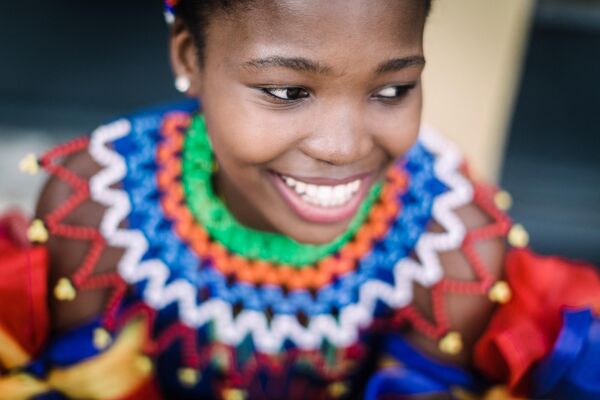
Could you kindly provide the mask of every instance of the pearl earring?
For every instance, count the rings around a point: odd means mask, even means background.
[[[175,88],[181,93],[185,93],[189,90],[191,86],[191,82],[189,78],[185,75],[181,75],[176,78],[175,83]]]

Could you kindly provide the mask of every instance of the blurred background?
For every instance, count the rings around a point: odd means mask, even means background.
[[[600,0],[435,0],[426,35],[427,58],[425,120],[458,142],[471,161],[476,176],[498,183],[513,195],[512,216],[530,231],[532,247],[537,251],[588,260],[600,265]],[[5,2],[0,18],[0,210],[16,205],[30,212],[44,178],[24,176],[18,172],[18,162],[28,152],[41,153],[51,145],[88,132],[98,125],[118,115],[180,98],[173,88],[167,57],[167,29],[163,21],[160,0],[38,0]]]

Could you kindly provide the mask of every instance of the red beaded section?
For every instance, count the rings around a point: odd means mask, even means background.
[[[409,306],[397,311],[391,325],[400,326],[407,323],[413,326],[416,330],[433,339],[438,340],[451,330],[444,300],[447,294],[455,294],[473,296],[486,295],[496,281],[495,277],[489,272],[475,247],[478,242],[484,241],[496,238],[505,238],[512,225],[511,219],[503,212],[496,207],[493,198],[498,189],[491,186],[480,184],[474,184],[474,204],[481,208],[484,212],[492,218],[492,222],[485,226],[472,229],[466,235],[460,249],[468,261],[475,276],[475,280],[468,281],[445,277],[431,288],[431,298],[433,321],[424,316],[414,305]]]
[[[82,263],[71,277],[71,281],[76,289],[92,289],[109,288],[113,290],[106,309],[106,321],[109,326],[113,324],[118,306],[126,290],[126,284],[117,272],[106,273],[101,275],[94,275],[94,272],[106,246],[106,242],[99,230],[93,227],[72,225],[64,223],[64,219],[85,202],[90,200],[90,195],[88,181],[80,177],[72,171],[61,165],[58,161],[66,157],[86,150],[89,144],[89,140],[86,136],[71,141],[55,148],[46,153],[40,160],[40,165],[49,173],[69,185],[72,190],[72,194],[62,205],[45,216],[45,223],[50,233],[54,236],[89,242],[89,248]]]

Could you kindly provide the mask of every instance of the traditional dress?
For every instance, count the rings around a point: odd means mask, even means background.
[[[385,181],[373,187],[344,235],[324,245],[303,245],[278,234],[254,231],[239,224],[212,190],[213,158],[202,115],[194,103],[128,116],[96,129],[89,137],[78,139],[24,162],[23,168],[33,173],[39,166],[71,186],[71,196],[64,204],[30,225],[27,233],[34,246],[23,245],[5,218],[0,226],[0,399],[109,399],[198,398],[251,399],[406,398],[440,393],[467,399],[483,396],[585,399],[600,399],[600,277],[593,267],[535,254],[527,248],[527,232],[503,213],[511,198],[504,192],[470,181],[456,147],[430,130],[423,128],[418,141],[390,170]],[[443,299],[445,295],[486,296],[498,305],[487,328],[474,348],[473,370],[464,370],[429,357],[401,337],[406,325],[437,342],[441,351],[454,355],[463,349],[462,336],[451,327]],[[75,301],[80,291],[109,288],[112,294],[103,315],[60,337],[48,339],[47,294],[66,301]],[[88,253],[72,276],[65,276],[47,293],[48,258],[45,243],[50,235],[88,243]],[[505,279],[497,281],[474,249],[477,241],[506,237],[510,247],[505,258]],[[439,253],[460,250],[469,262],[476,280],[462,281],[444,275]],[[107,207],[99,226],[74,226],[65,221],[72,211],[88,200]],[[63,157],[86,151],[102,169],[87,181],[59,163]],[[455,213],[458,208],[473,202],[491,217],[490,225],[468,230]],[[413,303],[414,284],[429,288],[434,319],[426,318]],[[107,246],[124,250],[113,272],[97,273],[97,263]],[[426,229],[433,220],[444,228],[440,233]]]

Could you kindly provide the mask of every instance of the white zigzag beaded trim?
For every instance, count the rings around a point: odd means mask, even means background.
[[[131,207],[127,194],[122,190],[110,187],[125,177],[127,169],[123,158],[105,145],[129,134],[131,127],[129,120],[120,120],[96,130],[92,135],[89,148],[90,155],[104,168],[90,180],[91,197],[108,208],[100,226],[101,233],[111,246],[124,248],[125,252],[118,264],[118,270],[125,281],[131,284],[148,280],[143,296],[146,303],[157,309],[161,309],[174,302],[178,304],[181,321],[191,327],[199,327],[210,321],[214,322],[217,335],[222,342],[228,345],[238,345],[247,335],[251,335],[258,350],[265,353],[274,353],[279,351],[285,339],[291,339],[300,349],[311,350],[318,349],[324,339],[339,347],[346,347],[357,341],[359,328],[367,327],[372,321],[374,308],[378,299],[392,307],[401,308],[411,303],[413,296],[413,281],[428,287],[439,281],[443,274],[438,253],[460,247],[467,230],[453,210],[472,201],[473,193],[472,184],[457,171],[462,158],[454,145],[427,128],[421,130],[420,139],[427,149],[437,156],[434,167],[437,178],[448,187],[449,191],[435,199],[432,212],[435,219],[447,231],[442,233],[424,233],[417,242],[416,251],[419,261],[407,258],[398,262],[394,268],[395,286],[376,280],[370,280],[361,286],[358,302],[340,310],[338,323],[332,315],[322,315],[312,318],[307,327],[303,327],[294,316],[276,315],[269,325],[264,314],[256,311],[244,310],[234,319],[231,305],[218,299],[197,303],[196,288],[183,279],[166,284],[170,271],[162,261],[157,259],[141,261],[149,247],[147,240],[140,231],[119,228],[119,223],[129,215]]]

